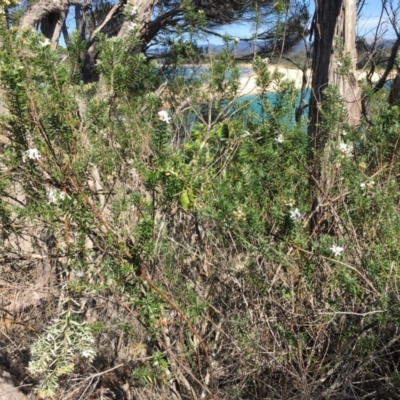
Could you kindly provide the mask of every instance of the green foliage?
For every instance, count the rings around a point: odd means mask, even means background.
[[[115,36],[109,39],[104,36],[99,36],[100,40],[99,45],[100,55],[96,64],[98,72],[103,75],[106,82],[110,90],[117,95],[125,95],[129,92],[140,92],[144,90],[152,88],[152,79],[154,76],[154,66],[148,63],[145,56],[141,53],[132,56],[131,51],[139,44],[134,37],[125,39]]]
[[[156,384],[157,380],[158,377],[156,372],[149,368],[145,367],[139,367],[133,372],[132,377],[133,380],[138,382],[141,386],[145,386],[152,385]]]
[[[61,314],[58,319],[54,320],[42,335],[36,341],[31,348],[32,360],[29,365],[29,369],[31,373],[40,375],[43,379],[38,392],[39,396],[48,397],[54,396],[61,376],[69,374],[73,372],[75,363],[75,357],[78,356],[90,362],[93,361],[96,354],[94,347],[94,340],[90,327],[84,322],[80,322],[69,310]]]
[[[341,37],[335,37],[334,40],[334,49],[335,55],[337,59],[339,68],[338,69],[338,73],[344,75],[349,74],[349,73],[352,69],[352,60],[351,55],[345,52],[344,49],[343,38]]]
[[[191,41],[185,41],[184,39],[180,39],[173,42],[170,47],[170,58],[173,65],[178,66],[182,66],[186,62],[192,62],[198,58],[199,51],[200,51],[195,42]]]
[[[179,75],[179,68],[187,59],[196,59],[196,43],[183,37],[172,44],[172,67],[164,92],[152,93],[160,85],[160,70],[134,50],[138,44],[134,33],[125,40],[99,36],[98,83],[81,83],[79,57],[84,44],[76,33],[72,35],[67,60],[62,60],[35,32],[2,31],[4,40],[0,53],[0,77],[9,114],[2,116],[1,126],[10,141],[1,145],[0,220],[5,229],[1,240],[9,246],[16,237],[31,238],[34,257],[56,264],[56,288],[69,303],[60,300],[61,315],[42,331],[31,348],[30,371],[41,376],[41,395],[56,396],[60,378],[71,374],[78,363],[97,368],[103,362],[126,365],[132,386],[162,387],[175,380],[183,387],[204,390],[208,367],[225,369],[230,374],[214,373],[215,389],[230,387],[228,398],[265,398],[270,395],[257,382],[265,382],[284,398],[280,385],[287,372],[300,375],[318,394],[327,389],[322,373],[333,369],[330,359],[354,372],[361,364],[378,375],[397,376],[377,369],[370,358],[383,354],[400,322],[397,290],[400,222],[399,213],[398,108],[382,104],[381,94],[368,93],[371,102],[376,99],[371,111],[372,124],[351,129],[346,122],[345,109],[335,87],[326,87],[320,108],[322,148],[316,150],[324,170],[319,184],[329,216],[325,223],[336,228],[319,235],[310,235],[310,175],[306,119],[295,122],[293,105],[298,99],[298,90],[280,74],[269,71],[263,58],[253,59],[261,91],[250,99],[238,99],[240,71],[232,56],[232,40],[226,37],[225,49],[208,67],[189,79]],[[82,309],[78,320],[73,308],[89,299],[96,303],[106,299],[109,314],[87,324]],[[194,25],[203,21],[191,2],[185,2],[187,20]],[[276,12],[283,13],[288,2],[275,2]],[[129,353],[133,341],[139,342],[140,351]],[[107,354],[96,365],[95,351]],[[109,342],[95,345],[93,335]],[[339,353],[351,347],[351,358]],[[119,331],[119,339],[112,338],[113,327]],[[343,63],[347,58],[336,49]],[[123,13],[131,19],[129,9]]]

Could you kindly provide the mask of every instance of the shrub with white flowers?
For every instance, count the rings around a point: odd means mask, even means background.
[[[291,219],[295,222],[301,222],[303,219],[305,214],[301,212],[300,211],[298,208],[293,209],[295,210],[290,211],[290,215]]]
[[[341,142],[338,144],[338,148],[339,152],[346,156],[346,157],[351,158],[353,157],[353,152],[354,150],[353,145],[345,143],[346,142]]]
[[[337,257],[341,255],[343,253],[344,249],[343,247],[335,245],[332,245],[330,248],[330,249],[335,257]]]
[[[171,120],[171,118],[166,110],[163,110],[158,112],[158,119],[169,124]]]
[[[30,149],[29,149],[23,153],[22,160],[25,164],[25,162],[27,159],[34,160],[40,160],[42,156],[38,149],[34,148]]]
[[[284,136],[281,134],[279,134],[274,140],[276,144],[282,144],[284,141]]]

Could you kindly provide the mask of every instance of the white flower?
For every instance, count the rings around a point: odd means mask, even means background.
[[[340,142],[338,147],[341,152],[347,153],[349,151],[350,147],[346,143],[342,142]]]
[[[63,191],[61,192],[55,188],[50,188],[47,190],[48,204],[57,204],[61,199],[61,201],[65,199],[67,196],[70,197]]]
[[[128,5],[130,4],[125,4],[124,7],[127,11],[125,12],[131,16],[135,16],[136,15],[138,11],[138,7],[134,5],[135,6]]]
[[[93,351],[85,350],[84,349],[81,353],[81,356],[85,358],[91,358],[93,355]]]
[[[295,210],[290,211],[290,218],[295,222],[301,222],[304,216],[304,213],[301,213],[298,208],[294,209]]]
[[[163,110],[159,112],[158,113],[158,118],[163,121],[167,123],[170,123],[171,117],[169,117],[168,112],[164,110]]]
[[[135,6],[132,6],[130,10],[130,14],[131,16],[135,16],[136,15],[138,11],[138,7],[134,5]]]
[[[57,196],[57,189],[53,188],[49,188],[47,191],[47,196],[49,200],[48,199],[48,204],[56,204],[58,200],[56,196]]]
[[[131,31],[136,29],[137,25],[137,24],[133,22],[129,22],[128,26],[128,30]]]
[[[46,47],[50,45],[51,43],[51,41],[47,38],[43,41],[39,41],[40,46],[42,47]]]
[[[375,183],[372,179],[371,181],[368,181],[360,184],[360,188],[363,190],[366,189],[370,189],[374,187]]]
[[[25,164],[25,160],[28,159],[34,160],[38,160],[42,157],[40,153],[35,147],[24,152],[22,158],[22,160]]]
[[[333,245],[330,248],[330,249],[334,255],[336,257],[340,255],[344,250],[344,248],[339,246]]]
[[[262,62],[267,65],[270,63],[270,59],[267,57],[265,58],[264,59],[263,57]]]
[[[282,134],[280,134],[274,139],[276,140],[274,140],[276,144],[282,144],[284,142],[284,138]]]
[[[342,136],[346,136],[347,134],[347,133],[344,129],[342,132]]]
[[[344,142],[340,142],[338,146],[339,151],[345,155],[350,158],[353,156],[353,146],[345,143]]]

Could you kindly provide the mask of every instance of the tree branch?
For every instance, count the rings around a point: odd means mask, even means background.
[[[374,87],[374,91],[377,91],[381,89],[384,85],[395,64],[397,53],[400,47],[400,37],[398,37],[396,41],[393,45],[391,51],[391,52],[385,71],[382,76]]]
[[[48,15],[52,13],[60,13],[68,10],[70,5],[78,5],[82,7],[87,6],[91,4],[91,0],[87,0],[83,2],[76,0],[55,0],[51,1],[47,0],[40,0],[29,7],[21,21],[20,26],[22,29],[33,26],[41,21]]]
[[[93,31],[90,38],[88,43],[88,47],[92,44],[95,37],[97,33],[101,32],[101,31],[110,21],[123,5],[123,0],[119,0],[110,11],[107,15],[103,22],[95,29]]]
[[[51,39],[52,45],[51,45],[53,49],[57,48],[59,39],[61,35],[63,27],[65,23],[68,12],[68,8],[66,11],[62,11],[59,16],[58,20]]]
[[[148,43],[156,36],[160,29],[161,29],[171,22],[173,18],[174,17],[182,11],[182,8],[180,4],[179,6],[178,6],[159,16],[148,24],[148,32],[146,36],[146,42]]]

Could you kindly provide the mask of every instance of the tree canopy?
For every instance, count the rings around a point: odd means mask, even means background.
[[[81,54],[83,73],[85,80],[89,81],[96,78],[94,67],[97,51],[95,51],[96,35],[102,33],[109,37],[127,35],[134,26],[137,39],[137,50],[145,51],[151,43],[167,48],[177,36],[186,32],[199,37],[202,32],[208,35],[216,34],[215,29],[225,24],[248,21],[271,21],[266,30],[258,30],[255,36],[250,37],[246,40],[260,40],[263,44],[264,52],[269,52],[279,47],[291,48],[302,36],[308,19],[307,5],[294,2],[262,0],[217,2],[200,0],[168,1],[144,0],[137,3],[124,0],[114,1],[98,0],[94,1],[60,0],[49,2],[45,0],[40,0],[33,2],[26,1],[14,7],[12,2],[7,9],[7,17],[9,25],[16,25],[22,28],[31,27],[39,29],[56,47],[62,36],[68,48],[71,31],[75,29],[86,44],[85,52]],[[285,20],[279,17],[288,9]]]

